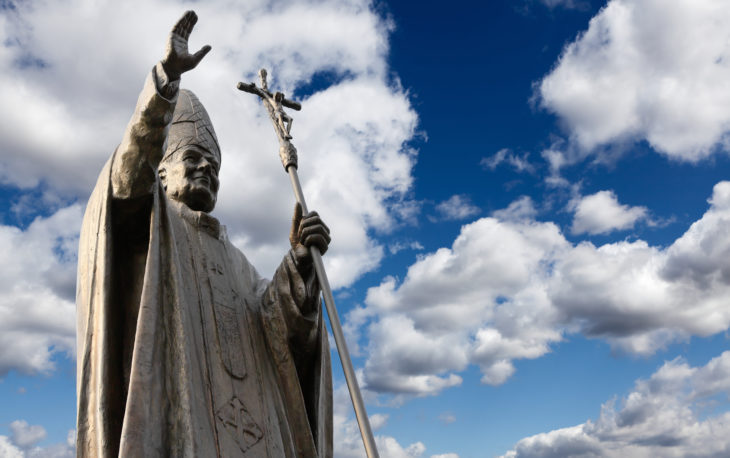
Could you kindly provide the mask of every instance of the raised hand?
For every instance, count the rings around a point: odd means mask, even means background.
[[[292,219],[292,226],[290,234],[290,241],[293,252],[297,262],[305,261],[310,259],[309,246],[316,246],[319,250],[321,254],[325,253],[331,240],[329,233],[329,229],[316,212],[310,212],[306,215],[303,215],[301,204],[297,203],[294,210],[294,215]]]
[[[175,25],[170,33],[167,44],[165,56],[161,62],[164,69],[171,81],[179,79],[181,74],[195,68],[202,59],[212,48],[207,44],[194,54],[190,54],[188,47],[188,39],[198,19],[197,14],[193,11],[187,11]]]

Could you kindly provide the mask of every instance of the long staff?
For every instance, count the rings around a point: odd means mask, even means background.
[[[368,458],[375,458],[379,457],[370,425],[342,330],[331,289],[324,267],[320,251],[316,246],[310,246],[310,250],[332,329],[361,434]],[[299,103],[286,99],[283,93],[279,92],[272,94],[268,89],[266,78],[267,74],[266,69],[261,69],[259,73],[261,88],[257,87],[254,83],[245,83],[239,82],[237,86],[239,90],[258,95],[262,100],[270,116],[280,144],[279,155],[285,170],[289,175],[296,199],[300,203],[304,214],[308,212],[297,172],[297,150],[291,142],[290,128],[293,121],[284,111],[282,107],[287,107],[298,111],[302,109]]]

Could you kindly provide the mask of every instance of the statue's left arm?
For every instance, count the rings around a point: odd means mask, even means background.
[[[285,333],[289,349],[301,378],[309,371],[310,358],[320,339],[327,336],[320,336],[321,309],[320,304],[320,290],[309,248],[315,245],[323,255],[327,250],[330,240],[329,230],[316,212],[303,215],[301,207],[298,203],[295,208],[290,235],[291,248],[285,257],[264,294],[263,305],[265,314],[272,314],[274,308],[280,311],[286,330],[281,330]]]

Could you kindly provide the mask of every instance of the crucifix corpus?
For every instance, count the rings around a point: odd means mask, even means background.
[[[259,72],[260,83],[261,87],[257,87],[254,83],[247,83],[239,82],[237,86],[239,90],[259,96],[266,108],[279,141],[279,154],[282,164],[290,179],[296,199],[305,215],[307,208],[297,172],[298,164],[297,151],[291,141],[292,137],[290,132],[293,120],[284,110],[283,106],[297,111],[301,111],[301,104],[285,98],[284,93],[278,92],[273,93],[268,89],[267,78],[267,71],[262,68]],[[378,457],[377,449],[344,337],[332,293],[323,263],[320,250],[312,244],[309,248],[320,286],[336,344],[365,448],[368,458]]]

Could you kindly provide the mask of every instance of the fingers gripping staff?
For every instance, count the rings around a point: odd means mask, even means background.
[[[298,262],[309,258],[310,255],[308,247],[313,246],[318,248],[321,254],[325,253],[331,240],[329,228],[322,222],[317,212],[311,212],[303,218],[301,203],[297,202],[295,206],[290,235],[290,243],[295,256]]]
[[[302,109],[299,103],[286,99],[282,92],[270,93],[266,80],[267,72],[262,68],[259,73],[261,87],[257,87],[254,83],[239,82],[237,86],[239,90],[254,94],[260,97],[271,119],[280,144],[279,153],[282,164],[289,176],[297,200],[290,239],[295,255],[298,259],[305,259],[307,248],[315,268],[324,299],[332,330],[353,404],[365,448],[368,458],[378,458],[378,454],[372,432],[344,337],[331,290],[321,257],[330,240],[329,230],[321,221],[316,212],[308,212],[297,172],[298,162],[297,151],[291,142],[290,131],[293,119],[283,111],[284,106],[298,111]]]

